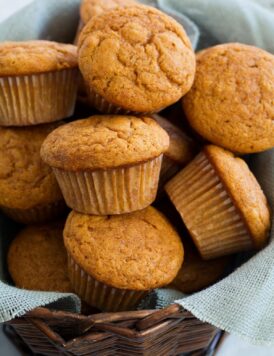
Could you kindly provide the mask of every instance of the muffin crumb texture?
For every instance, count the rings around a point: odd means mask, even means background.
[[[62,237],[63,223],[51,223],[53,224],[30,226],[24,228],[14,239],[10,247],[8,255],[8,266],[11,276],[17,287],[32,290],[67,292],[72,292],[67,272],[67,255],[64,246]]]
[[[169,145],[169,139],[168,135],[153,119],[144,117],[140,118],[129,116],[114,116],[102,115],[76,121],[62,126],[54,131],[48,136],[43,145],[41,151],[42,159],[47,163],[55,168],[66,169],[71,171],[114,168],[117,167],[141,163],[157,157],[167,150]]]
[[[262,151],[274,147],[274,56],[262,49],[242,44],[232,43],[220,45],[203,50],[197,56],[197,64],[195,80],[190,92],[183,99],[183,107],[190,124],[198,133],[210,142],[238,153],[249,153]]]
[[[165,14],[152,7],[141,6],[114,9],[92,19],[88,23],[84,28],[79,39],[79,67],[89,87],[112,104],[135,112],[155,112],[179,100],[190,88],[193,82],[195,70],[195,57],[189,40],[183,28],[174,20]]]
[[[96,216],[82,215],[75,212],[70,213],[64,232],[65,245],[69,253],[78,265],[87,273],[97,280],[115,288],[135,290],[148,290],[166,285],[174,279],[183,261],[183,246],[177,233],[165,217],[154,208],[150,207],[143,210],[129,214],[114,216]]]
[[[64,44],[50,41],[36,40],[32,41],[12,42],[4,42],[0,43],[0,76],[10,76],[34,74],[62,70],[68,68],[75,68],[78,66],[77,55],[77,47],[69,44]]]
[[[44,140],[49,133],[55,128],[61,124],[56,123],[54,124],[41,125],[33,127],[14,128],[4,128],[0,127],[0,206],[19,209],[29,209],[40,205],[49,204],[64,200],[54,175],[50,167],[42,162],[39,151]]]
[[[232,153],[216,146],[210,145],[205,147],[204,152],[217,172],[218,175],[221,179],[228,193],[241,214],[250,233],[255,247],[260,248],[266,244],[269,233],[271,223],[270,214],[270,209],[266,198],[258,182],[243,159],[235,157]]]

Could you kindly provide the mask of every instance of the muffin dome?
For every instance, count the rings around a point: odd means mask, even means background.
[[[243,44],[231,43],[216,46],[202,51],[197,55],[197,69],[194,83],[190,91],[183,99],[183,108],[191,126],[202,136],[210,142],[238,153],[249,153],[262,151],[274,147],[274,111],[273,107],[274,93],[274,56],[264,50]]]
[[[83,170],[104,169],[130,165],[140,163],[157,157],[167,150],[169,145],[169,138],[167,133],[151,118],[139,118],[131,116],[116,116],[102,115],[76,121],[65,125],[53,131],[47,138],[43,144],[41,151],[41,155],[44,161],[55,168],[67,169],[71,171]]]
[[[165,14],[152,7],[138,6],[114,9],[91,19],[81,33],[79,41],[79,66],[88,87],[111,104],[133,112],[155,112],[179,100],[190,88],[194,79],[195,67],[195,57],[189,40],[182,26]]]
[[[15,128],[0,127],[0,205],[8,208],[23,209],[27,209],[46,204],[50,204],[59,201],[63,201],[62,195],[53,173],[50,167],[43,163],[40,157],[40,149],[44,140],[49,133],[60,124],[49,124],[31,127]]]
[[[76,46],[48,41],[37,40],[35,41],[11,42],[4,42],[0,43],[0,76],[26,75],[36,73],[42,73],[76,67],[78,66],[77,59],[77,50]]]
[[[33,290],[67,292],[72,292],[67,272],[67,257],[62,238],[63,223],[51,223],[53,224],[30,226],[24,228],[16,237],[11,244],[8,255],[8,268],[13,280],[17,287]]]
[[[143,210],[129,214],[114,216],[98,216],[82,215],[75,212],[71,212],[66,223],[64,233],[64,240],[66,248],[73,259],[85,272],[100,282],[116,288],[135,290],[147,290],[165,285],[174,279],[183,261],[183,246],[177,233],[165,217],[154,208],[150,207]]]

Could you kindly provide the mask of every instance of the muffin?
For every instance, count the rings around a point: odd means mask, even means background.
[[[71,45],[45,41],[28,41],[24,42],[6,42],[0,43],[0,88],[1,92],[0,101],[0,125],[5,126],[24,126],[52,122],[72,115],[74,108],[76,97],[79,71],[78,70],[76,47]]]
[[[190,91],[183,99],[183,108],[191,126],[195,130],[208,141],[237,153],[252,153],[269,149],[274,146],[273,102],[274,98],[274,56],[262,49],[242,44],[231,43],[219,45],[202,51],[197,55],[197,69],[194,83]]]
[[[180,172],[165,185],[166,192],[180,214],[191,235],[193,240],[201,255],[205,259],[210,259],[244,250],[262,248],[267,242],[270,225],[270,211],[266,198],[257,181],[242,158],[236,158],[232,153],[216,146],[210,145],[205,147],[201,153]]]
[[[113,216],[93,216],[80,214],[76,212],[71,212],[67,220],[64,231],[64,241],[68,254],[68,270],[71,283],[76,293],[89,304],[105,311],[129,310],[134,308],[143,297],[152,289],[167,285],[174,279],[183,261],[183,246],[177,233],[165,217],[154,208],[149,207],[143,210],[129,214]]]
[[[82,0],[80,8],[80,20],[74,42],[74,44],[78,44],[80,34],[83,28],[88,22],[91,18],[118,7],[124,7],[136,5],[137,2],[132,0]],[[83,77],[81,76],[79,84],[78,97],[77,95],[78,100],[86,104],[89,104],[85,83]]]
[[[104,113],[121,113],[125,114],[132,113],[148,113],[157,112],[177,101],[189,90],[194,80],[195,68],[195,57],[189,40],[182,26],[173,19],[155,8],[140,5],[123,8],[118,8],[102,14],[91,19],[82,31],[79,40],[79,67],[86,83],[90,102],[100,111]]]
[[[194,157],[198,150],[198,145],[179,128],[162,116],[155,114],[152,117],[169,135],[170,142],[168,150],[164,153],[160,175],[160,181],[159,185],[161,186],[179,171],[183,167]]]
[[[60,127],[51,133],[42,145],[41,152],[42,159],[52,167],[62,191],[67,205],[78,212],[97,215],[120,214],[142,209],[150,205],[156,196],[163,152],[168,149],[169,141],[167,133],[151,118],[139,118],[131,116],[109,116],[95,116],[85,119],[76,121]]]
[[[51,168],[42,162],[40,155],[40,148],[47,135],[60,124],[54,123],[29,127],[14,128],[0,127],[0,206],[1,210],[15,220],[26,224],[47,221],[55,218],[64,212],[65,208],[65,204],[57,182]]]
[[[63,228],[63,224],[58,223],[43,225],[27,226],[17,235],[11,244],[8,254],[8,268],[11,276],[14,282],[17,287],[32,290],[66,292],[72,292],[67,270],[67,255],[64,247],[62,235]]]
[[[229,264],[233,261],[232,260],[231,256],[227,256],[214,259],[206,261],[202,259],[192,243],[187,240],[183,239],[184,251],[184,261],[175,279],[171,283],[168,287],[176,289],[186,294],[188,294],[196,292],[211,285],[223,277],[228,268]]]

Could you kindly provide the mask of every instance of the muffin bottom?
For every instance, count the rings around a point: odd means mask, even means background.
[[[15,221],[25,224],[29,224],[42,223],[57,219],[65,213],[67,209],[66,203],[63,200],[49,204],[37,206],[29,209],[21,209],[13,208],[1,207],[1,210],[8,216]]]
[[[250,234],[241,215],[210,162],[205,154],[202,151],[193,161],[166,184],[165,189],[169,197],[180,214],[193,239],[193,240],[201,255],[205,259],[210,259],[253,248],[253,242]]]
[[[22,126],[33,125],[52,122],[71,116],[74,110],[78,85],[78,77],[79,73],[78,69],[73,68],[30,75],[0,77],[0,125],[5,126]]]
[[[70,280],[73,288],[78,295],[88,304],[104,311],[110,311],[114,312],[119,311],[131,310],[138,305],[141,299],[147,295],[149,291],[138,291],[114,288],[98,281],[86,273],[73,259],[68,252],[68,271]]]
[[[157,191],[162,159],[162,155],[149,161],[132,166],[120,167],[106,170],[90,171],[67,171],[55,168],[53,170],[63,194],[65,200],[68,206],[81,213],[97,215],[108,215],[121,214],[143,209],[150,205],[154,201]]]

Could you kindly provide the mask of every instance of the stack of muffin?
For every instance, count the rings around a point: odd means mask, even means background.
[[[4,43],[0,45],[0,123],[6,126],[34,125],[54,121],[56,123],[25,128],[1,128],[0,152],[0,208],[15,220],[28,224],[52,220],[62,213],[62,196],[71,211],[65,223],[61,222],[26,227],[12,242],[8,257],[9,270],[16,285],[22,288],[76,292],[85,302],[102,310],[132,310],[150,290],[168,285],[188,293],[201,289],[220,278],[231,258],[226,256],[244,250],[262,248],[267,242],[270,225],[270,211],[264,193],[245,162],[238,155],[266,150],[274,146],[273,108],[274,90],[274,57],[261,49],[239,44],[229,44],[212,47],[197,54],[196,60],[189,40],[181,25],[160,11],[131,1],[87,0],[82,3],[80,28],[77,38],[79,67],[81,74],[81,97],[100,114],[67,123],[55,121],[68,117],[73,111],[78,80],[76,47],[51,42],[35,41],[20,43]],[[181,236],[164,215],[151,206],[164,185],[167,195],[177,210],[191,237]],[[170,119],[155,114],[182,99],[186,118],[198,135],[192,139]],[[201,152],[194,158],[201,146]]]

